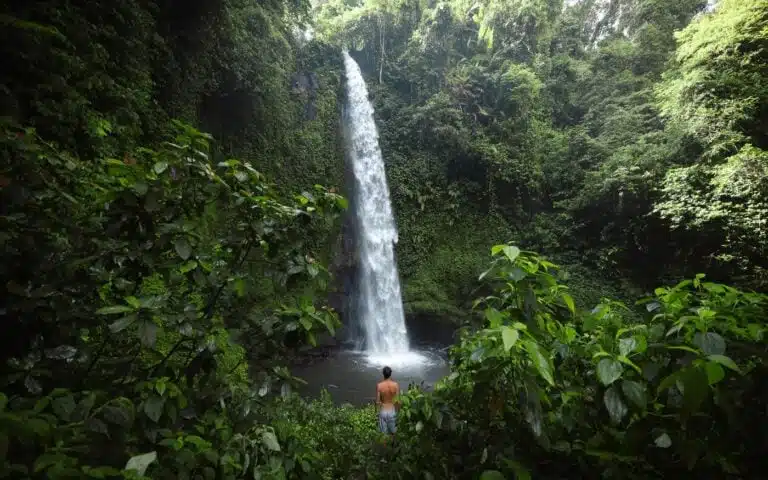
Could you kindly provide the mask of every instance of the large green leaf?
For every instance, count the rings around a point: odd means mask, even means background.
[[[638,382],[629,380],[622,380],[621,385],[622,391],[628,400],[630,401],[638,407],[644,409],[647,403],[646,394],[644,385]]]
[[[134,470],[140,475],[144,475],[149,465],[155,461],[157,457],[156,450],[148,453],[140,455],[135,456],[129,459],[124,468],[124,470]]]
[[[87,430],[95,433],[99,433],[108,436],[109,432],[107,425],[102,421],[96,418],[92,417],[85,420],[84,425]]]
[[[684,372],[681,369],[672,373],[661,380],[657,389],[657,394],[659,394],[663,391],[676,385],[676,383]]]
[[[512,246],[505,246],[503,250],[504,253],[507,258],[510,262],[514,262],[517,257],[518,257],[520,253],[520,249],[518,247]]]
[[[153,321],[149,320],[145,320],[139,324],[139,335],[143,346],[151,348],[155,346],[157,335],[157,331],[158,327]]]
[[[164,172],[168,167],[168,162],[162,161],[155,163],[153,167],[154,172],[159,175],[160,174]]]
[[[188,273],[188,272],[193,270],[198,267],[198,262],[194,260],[192,260],[185,262],[179,269],[180,273]]]
[[[131,411],[117,406],[109,405],[102,408],[101,411],[106,422],[124,427],[128,427],[132,424],[134,419]]]
[[[708,361],[704,366],[706,372],[709,385],[714,385],[719,382],[724,378],[725,374],[723,367],[719,363],[711,361]]]
[[[504,254],[510,262],[514,262],[514,260],[518,257],[520,253],[520,249],[518,247],[507,245],[497,245],[493,246],[491,250],[491,254],[495,256],[500,252],[503,252]]]
[[[621,356],[627,356],[638,348],[639,344],[638,339],[634,336],[623,338],[619,339],[619,351]]]
[[[508,326],[502,326],[502,338],[505,351],[509,351],[517,342],[519,338],[519,331]]]
[[[52,405],[54,412],[58,417],[64,421],[69,421],[72,414],[76,408],[76,404],[73,395],[68,393],[53,400]]]
[[[122,305],[115,305],[101,308],[96,311],[96,314],[103,315],[122,313],[130,312],[134,310],[134,309],[128,306]]]
[[[35,473],[44,471],[52,466],[66,463],[67,457],[60,453],[44,453],[38,457],[35,461],[33,466],[33,470]]]
[[[655,445],[660,448],[668,448],[670,447],[672,443],[671,439],[667,433],[663,433],[654,440]]]
[[[494,308],[487,308],[485,311],[485,316],[489,323],[489,328],[497,328],[501,325],[503,320],[503,316],[501,312]]]
[[[310,331],[312,329],[313,325],[312,319],[306,316],[302,316],[298,319],[306,331]]]
[[[611,386],[605,391],[603,399],[606,408],[613,423],[619,423],[624,417],[628,413],[628,409],[621,397],[621,396],[616,386]]]
[[[158,395],[152,395],[144,402],[144,411],[147,416],[154,422],[158,422],[162,414],[165,403],[165,398]]]
[[[505,479],[504,475],[500,472],[496,470],[486,470],[480,475],[479,480],[505,480]]]
[[[607,386],[611,384],[619,378],[620,378],[624,370],[623,365],[617,360],[613,358],[603,358],[598,362],[597,369],[597,375],[602,384]]]
[[[271,431],[266,430],[262,432],[262,441],[265,446],[270,450],[275,451],[280,451],[281,449],[277,438],[275,434]]]
[[[738,373],[742,373],[740,369],[734,361],[730,358],[726,356],[722,355],[711,355],[706,358],[712,361],[724,366]]]
[[[508,271],[508,277],[514,282],[518,282],[523,279],[524,279],[526,275],[525,271],[518,267],[514,267]]]
[[[131,314],[115,321],[110,324],[109,328],[112,333],[117,333],[123,330],[135,322],[138,318],[136,314]]]
[[[134,309],[138,309],[141,305],[140,301],[134,296],[131,295],[124,298],[125,301]]]
[[[570,295],[566,293],[562,293],[561,296],[564,301],[566,304],[570,312],[573,314],[575,313],[575,304],[573,299]]]
[[[530,471],[520,463],[514,460],[507,458],[505,460],[507,464],[512,470],[515,476],[515,480],[531,480],[532,478]]]
[[[706,373],[702,368],[692,367],[684,371],[681,377],[681,381],[683,386],[683,406],[688,413],[695,413],[699,408],[710,392],[708,378]]]
[[[180,237],[175,240],[174,245],[176,252],[182,260],[188,260],[191,254],[191,247],[187,238],[185,237]]]
[[[554,385],[553,368],[548,358],[544,354],[540,346],[534,340],[527,340],[523,343],[530,359],[539,373],[550,385]]]
[[[693,343],[703,351],[707,355],[724,355],[726,350],[726,343],[722,336],[714,332],[697,332],[694,336]]]

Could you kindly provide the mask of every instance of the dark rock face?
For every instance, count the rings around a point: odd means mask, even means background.
[[[455,341],[456,326],[449,321],[442,319],[426,315],[406,315],[406,326],[408,330],[411,345],[416,346],[445,346],[453,344]]]
[[[292,82],[292,91],[295,93],[302,93],[311,94],[316,93],[319,88],[319,84],[317,76],[314,72],[299,72],[294,74],[291,80]]]
[[[349,341],[353,341],[361,336],[360,328],[355,316],[355,296],[358,258],[357,260],[352,213],[346,213],[334,250],[334,256],[330,266],[330,270],[334,278],[334,287],[329,300],[330,305],[340,314],[344,327],[338,338]]]
[[[291,79],[291,89],[292,93],[302,98],[304,102],[304,116],[305,120],[315,120],[317,112],[315,102],[317,96],[317,92],[320,87],[317,75],[313,72],[298,72],[293,75]]]

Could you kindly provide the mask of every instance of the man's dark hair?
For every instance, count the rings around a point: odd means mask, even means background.
[[[389,366],[385,366],[383,369],[383,375],[385,379],[389,379],[391,377],[392,371],[390,367]]]

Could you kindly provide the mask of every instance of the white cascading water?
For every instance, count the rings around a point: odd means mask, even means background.
[[[357,314],[366,336],[366,349],[371,362],[392,365],[419,362],[420,355],[410,351],[401,296],[400,284],[394,254],[394,246],[398,239],[396,227],[393,216],[382,155],[378,141],[378,134],[373,115],[373,108],[368,99],[368,92],[359,66],[345,50],[343,54],[346,73],[347,106],[345,130],[354,179],[355,211],[357,226],[357,246],[360,265],[357,290]]]

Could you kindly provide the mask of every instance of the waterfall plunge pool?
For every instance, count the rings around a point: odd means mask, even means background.
[[[399,383],[402,391],[406,391],[411,383],[429,389],[434,383],[448,375],[449,367],[444,349],[436,347],[425,347],[418,349],[413,349],[402,355],[372,355],[366,352],[350,350],[341,350],[325,359],[309,365],[294,366],[292,374],[308,382],[298,392],[306,397],[317,398],[323,389],[327,390],[336,404],[346,403],[361,405],[375,401],[376,384],[382,379],[382,368],[389,365],[393,371],[392,378]]]

